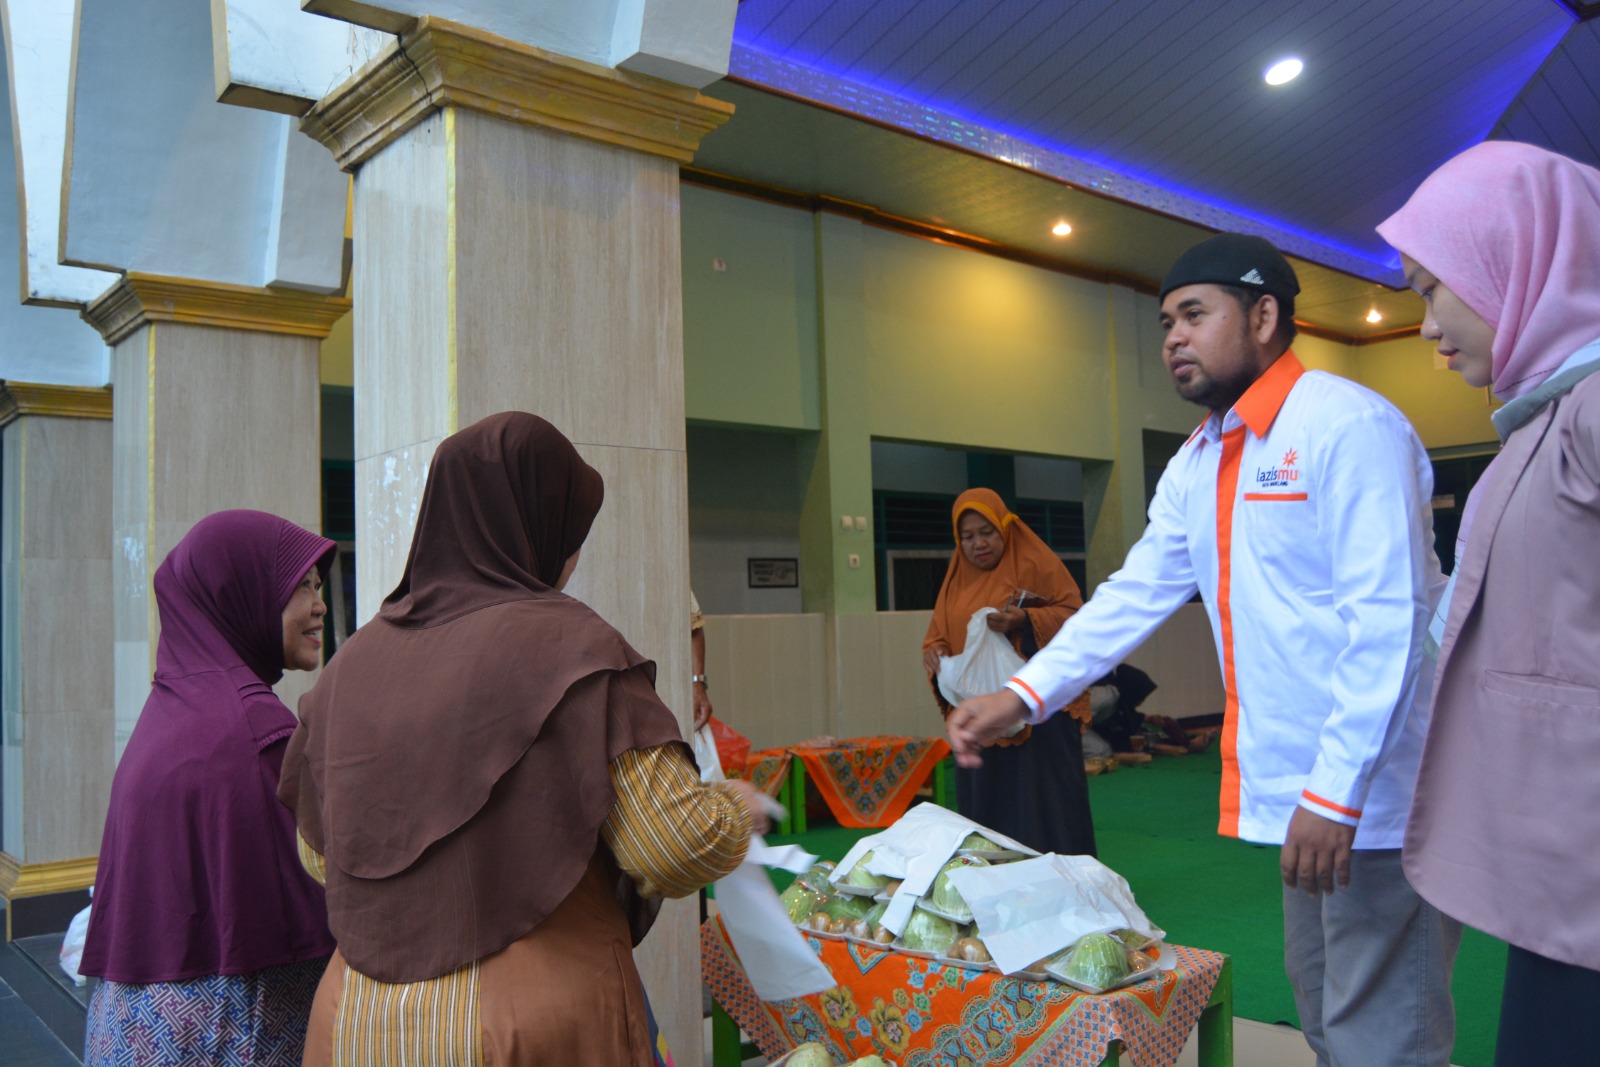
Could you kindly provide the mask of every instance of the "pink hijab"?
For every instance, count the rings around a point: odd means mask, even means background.
[[[1496,331],[1491,368],[1494,393],[1505,403],[1531,391],[1557,370],[1571,354],[1600,336],[1600,171],[1539,147],[1494,140],[1467,149],[1430,174],[1402,208],[1376,228],[1384,239],[1435,275]]]

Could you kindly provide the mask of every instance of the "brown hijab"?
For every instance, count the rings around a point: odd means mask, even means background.
[[[653,691],[654,668],[591,609],[553,589],[566,559],[581,546],[602,503],[602,478],[553,425],[528,413],[506,412],[485,419],[443,441],[432,460],[405,573],[379,613],[340,650],[301,705],[301,722],[288,747],[278,796],[296,812],[300,835],[326,858],[329,924],[349,965],[372,979],[406,983],[439,976],[502,948],[534,929],[568,896],[601,846],[600,828],[615,802],[608,764],[624,751],[682,741],[677,722]],[[619,875],[619,897],[641,939],[655,913]]]
[[[1028,601],[1025,611],[1039,649],[1050,641],[1070,616],[1083,606],[1082,594],[1071,575],[1050,547],[1007,507],[999,495],[988,488],[974,488],[959,495],[952,508],[952,530],[956,543],[923,644],[924,652],[938,642],[946,645],[954,655],[963,652],[968,625],[974,613],[984,607],[1004,608],[1014,593],[1023,589],[1040,599]],[[995,567],[986,571],[973,564],[960,549],[960,519],[969,510],[983,515],[1002,535],[1006,549]],[[1075,718],[1087,719],[1088,711],[1086,700],[1067,706]],[[1019,633],[1009,637],[1018,654],[1022,654]]]

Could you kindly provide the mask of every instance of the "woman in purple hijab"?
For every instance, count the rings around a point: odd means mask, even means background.
[[[296,719],[270,688],[287,669],[312,670],[320,664],[323,606],[319,592],[336,544],[267,513],[239,510],[216,513],[198,522],[161,564],[153,582],[162,627],[151,691],[114,777],[81,973],[101,977],[88,1011],[85,1064],[299,1065],[312,998],[334,943],[328,928],[323,890],[300,868],[293,816],[275,799],[281,765]]]

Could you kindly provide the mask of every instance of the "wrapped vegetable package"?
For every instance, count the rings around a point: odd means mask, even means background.
[[[870,872],[867,868],[868,863],[875,857],[874,851],[869,851],[858,860],[847,873],[843,880],[843,884],[864,888],[881,888],[890,881],[889,877]]]
[[[780,900],[793,923],[800,924],[817,911],[828,897],[807,885],[802,878],[797,878],[780,896]]]
[[[1070,950],[1065,965],[1060,972],[1067,981],[1101,990],[1113,988],[1130,973],[1125,946],[1108,934],[1092,934],[1084,937]]]
[[[798,876],[799,880],[809,887],[825,896],[831,894],[832,890],[831,876],[836,866],[833,861],[825,860],[819,860],[806,871]]]
[[[963,929],[950,921],[918,908],[912,914],[900,939],[907,948],[919,951],[930,951],[943,956],[962,934]]]
[[[785,1058],[785,1067],[835,1067],[833,1059],[824,1046],[815,1042],[809,1042],[798,1047]]]
[[[868,917],[869,913],[877,906],[870,898],[836,895],[825,900],[820,907],[822,911],[836,920],[842,919],[849,922]]]
[[[971,908],[951,883],[949,876],[949,871],[966,867],[986,867],[991,866],[987,861],[977,857],[956,857],[946,863],[933,883],[930,903],[940,911],[958,915],[970,915]]]

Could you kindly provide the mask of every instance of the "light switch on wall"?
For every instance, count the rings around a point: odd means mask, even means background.
[[[853,529],[853,518],[849,515],[843,515],[841,518],[841,529],[848,531]]]
[[[855,516],[855,529],[859,531],[864,531],[868,529],[868,521],[866,516]]]

